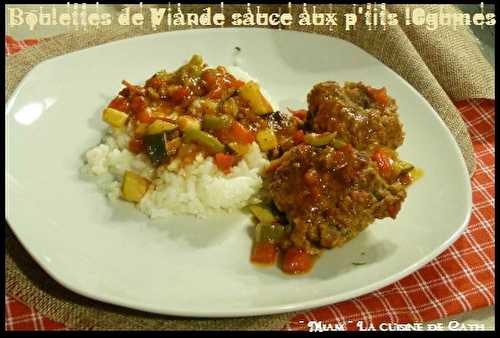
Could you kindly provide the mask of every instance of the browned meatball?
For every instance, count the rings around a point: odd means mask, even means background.
[[[398,117],[396,101],[385,94],[385,89],[375,89],[360,83],[347,82],[342,88],[337,82],[327,81],[315,85],[308,95],[308,124],[313,132],[337,132],[337,137],[361,150],[369,148],[376,144],[395,149],[403,143],[404,133]]]
[[[320,248],[332,248],[343,244],[354,237],[377,218],[395,217],[406,194],[404,186],[395,179],[386,179],[381,176],[376,162],[372,160],[369,153],[358,151],[348,144],[337,150],[332,147],[321,148],[303,144],[292,148],[271,166],[264,179],[266,191],[278,209],[285,213],[292,227],[291,233],[283,245],[292,246],[306,250],[309,254],[317,254]]]

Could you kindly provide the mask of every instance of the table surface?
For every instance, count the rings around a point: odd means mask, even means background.
[[[8,11],[5,11],[6,19],[5,24],[6,34],[12,36],[14,39],[19,40],[30,38],[38,39],[68,32],[73,28],[57,26],[37,26],[34,30],[30,30],[27,25],[8,27]],[[495,310],[494,305],[477,310],[461,314],[430,322],[433,323],[442,323],[447,326],[450,321],[457,321],[464,324],[483,324],[486,330],[494,329],[495,325]],[[485,56],[494,67],[494,29],[493,32],[493,40],[491,40],[491,32],[475,31],[476,35],[481,43],[482,50]],[[120,11],[123,5],[99,5],[100,8],[111,13]],[[37,10],[41,6],[31,5],[8,5],[5,7],[20,7],[24,10]],[[463,11],[477,11],[477,5],[465,5],[460,7]],[[66,7],[66,5],[54,5],[60,7]],[[89,4],[89,11],[93,8]],[[47,8],[52,6],[46,5]]]

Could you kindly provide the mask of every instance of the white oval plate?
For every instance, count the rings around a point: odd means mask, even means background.
[[[310,308],[341,301],[376,290],[400,279],[427,263],[450,245],[464,230],[471,213],[471,187],[463,158],[451,134],[431,106],[406,82],[376,59],[350,43],[330,37],[296,32],[260,29],[207,29],[161,33],[111,43],[54,58],[37,65],[22,81],[6,106],[6,183],[7,219],[14,232],[26,249],[51,277],[70,290],[93,299],[150,312],[180,316],[225,317],[270,314]],[[400,150],[401,157],[424,169],[426,175],[409,189],[408,197],[397,219],[378,221],[344,247],[325,252],[310,274],[296,277],[287,276],[276,268],[257,268],[249,262],[251,244],[249,216],[239,213],[201,220],[180,216],[153,222],[127,203],[110,204],[94,185],[79,178],[82,153],[99,143],[105,126],[100,120],[100,111],[120,89],[122,79],[140,83],[160,69],[175,69],[195,53],[200,53],[210,65],[232,65],[236,46],[241,48],[241,67],[258,80],[281,109],[306,107],[306,96],[312,85],[323,80],[363,81],[374,86],[385,86],[398,103],[407,136]],[[367,264],[352,265],[361,260]]]

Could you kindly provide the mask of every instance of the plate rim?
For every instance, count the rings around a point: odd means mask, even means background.
[[[312,35],[327,39],[333,39],[349,45],[353,48],[367,57],[377,61],[422,100],[433,113],[431,116],[439,123],[450,140],[454,150],[458,157],[464,180],[467,196],[465,200],[467,209],[462,223],[449,238],[424,257],[402,270],[367,286],[327,297],[281,305],[253,306],[250,310],[200,311],[195,309],[189,310],[151,306],[148,306],[130,299],[123,301],[118,297],[104,293],[95,294],[80,287],[76,287],[65,281],[63,275],[60,279],[60,271],[55,272],[42,260],[34,253],[27,240],[14,225],[16,216],[11,212],[6,212],[6,219],[7,223],[21,245],[44,271],[60,285],[75,293],[97,301],[151,313],[184,317],[201,318],[231,318],[266,315],[279,314],[295,311],[301,311],[346,301],[372,292],[396,282],[409,275],[425,265],[438,256],[453,244],[465,230],[470,220],[472,213],[472,189],[470,176],[463,155],[457,142],[450,130],[441,117],[427,100],[409,83],[391,68],[368,52],[349,41],[323,34],[286,30],[277,30],[266,28],[245,28],[222,28],[225,31],[236,33],[240,31],[264,31],[268,33],[299,35],[307,36]],[[14,104],[19,93],[36,69],[42,66],[67,57],[105,46],[129,42],[130,40],[154,38],[154,37],[203,33],[213,33],[221,30],[221,28],[206,28],[202,29],[158,32],[116,40],[94,46],[81,49],[45,60],[37,64],[25,74],[23,78],[12,92],[6,104],[5,117],[7,121],[9,112]],[[6,202],[9,198],[10,191],[8,182],[6,184]],[[10,179],[10,174],[6,164],[6,181]],[[7,151],[5,157],[7,164]]]

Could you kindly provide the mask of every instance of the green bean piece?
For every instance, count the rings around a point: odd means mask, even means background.
[[[216,130],[230,127],[232,122],[232,120],[229,116],[225,115],[206,115],[203,119],[202,124],[202,128],[206,130]]]
[[[184,132],[183,138],[185,142],[194,142],[205,147],[208,150],[213,153],[218,153],[223,152],[225,148],[223,144],[215,137],[203,131],[193,128],[188,128]]]

